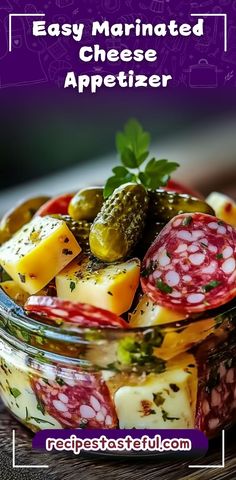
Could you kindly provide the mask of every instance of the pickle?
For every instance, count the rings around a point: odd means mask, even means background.
[[[88,251],[89,249],[89,235],[91,226],[91,222],[87,222],[86,220],[76,221],[72,219],[69,215],[65,215],[56,214],[52,215],[50,215],[54,218],[65,221],[65,222],[70,230],[74,235],[79,244],[83,251]]]
[[[114,262],[123,259],[130,254],[142,234],[145,223],[149,201],[147,192],[143,186],[139,184],[128,183],[116,189],[104,204],[100,212],[92,225],[89,238],[90,248],[93,254],[99,259],[106,262]]]
[[[24,200],[19,203],[13,208],[5,214],[0,223],[0,244],[1,244],[8,240],[23,226],[29,222],[37,211],[43,204],[49,200],[49,197],[43,196],[39,197],[36,197]]]
[[[189,194],[181,194],[173,192],[169,192],[162,190],[158,190],[149,192],[150,204],[149,213],[149,217],[152,221],[163,222],[167,223],[169,221],[175,216],[182,213],[192,213],[196,212],[208,214],[214,216],[215,214],[214,210],[204,201],[188,195]]]
[[[80,190],[72,199],[69,205],[68,212],[71,217],[75,220],[84,220],[93,221],[97,215],[100,211],[104,202],[103,191],[103,187],[92,187]]]

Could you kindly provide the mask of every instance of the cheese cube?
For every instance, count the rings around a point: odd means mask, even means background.
[[[184,313],[175,312],[174,310],[163,307],[153,302],[148,296],[149,295],[144,294],[141,299],[133,313],[130,316],[130,326],[134,328],[137,327],[148,327],[167,323],[176,322],[184,319]]]
[[[12,280],[8,280],[0,283],[0,286],[9,297],[17,303],[21,305],[25,304],[29,296],[16,282]]]
[[[141,380],[135,384],[122,385],[114,394],[114,401],[120,429],[142,429],[146,428],[155,429],[175,429],[194,428],[197,392],[197,382],[198,382],[196,361],[192,355],[188,354],[184,354],[167,363],[165,373],[157,374],[152,373],[147,376],[145,380]]]
[[[20,287],[18,283],[13,280],[8,280],[3,282],[2,283],[1,281],[0,286],[4,291],[11,299],[17,303],[22,306],[24,306],[26,302],[30,295]],[[47,296],[47,288],[45,288],[36,293],[38,294],[37,295],[43,296]]]
[[[25,355],[17,355],[12,347],[4,345],[4,356],[2,353],[0,360],[1,381],[0,382],[0,395],[3,402],[18,419],[25,422],[28,426],[32,426],[35,432],[42,428],[61,428],[61,424],[53,417],[47,413],[45,408],[44,414],[39,409],[39,402],[30,384],[30,374],[36,376],[36,372],[28,366],[25,360]],[[45,363],[44,370],[45,377],[50,381],[54,377]],[[29,419],[25,420],[27,416]]]
[[[206,202],[214,209],[216,216],[218,218],[235,227],[236,227],[236,203],[234,200],[227,196],[223,194],[217,192],[213,192],[207,197]]]
[[[31,294],[36,293],[49,283],[55,276],[60,271],[80,253],[81,249],[74,236],[70,231],[64,221],[48,217],[36,217],[31,222],[26,225],[9,240],[0,247],[0,264],[9,275],[20,285],[22,289]]]
[[[190,319],[187,323],[188,318],[183,314],[161,306],[153,302],[147,295],[143,295],[138,305],[133,313],[131,314],[129,323],[131,327],[149,327],[157,325],[164,325],[162,331],[163,337],[163,341],[160,347],[155,349],[155,354],[166,360],[167,360],[187,350],[195,344],[203,340],[215,330],[215,322],[214,318],[210,318],[199,321],[199,320],[194,321]],[[178,322],[179,326],[177,327],[173,326],[170,324]],[[185,323],[180,323],[185,319]],[[181,335],[179,332],[181,328]]]
[[[118,264],[111,264],[107,265],[86,256],[82,256],[73,262],[56,276],[56,285],[58,297],[66,300],[85,303],[111,311],[119,315],[127,311],[131,306],[137,288],[139,283],[140,269],[140,263],[138,259],[134,259]]]

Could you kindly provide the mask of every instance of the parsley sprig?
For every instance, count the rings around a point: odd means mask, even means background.
[[[149,133],[145,132],[143,128],[137,120],[131,118],[125,126],[123,132],[118,132],[116,136],[116,146],[119,156],[120,154],[121,165],[117,166],[112,169],[113,174],[106,182],[104,190],[104,199],[108,198],[116,188],[123,184],[131,182],[142,184],[147,189],[153,190],[166,185],[172,173],[178,168],[179,164],[175,162],[170,162],[165,159],[160,159],[152,158],[148,161],[149,153],[150,137]]]

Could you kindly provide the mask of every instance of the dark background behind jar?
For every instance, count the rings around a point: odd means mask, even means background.
[[[204,131],[221,122],[234,122],[236,118],[236,98],[235,91],[209,90],[176,91],[169,89],[152,92],[144,90],[116,90],[115,96],[113,91],[105,90],[95,95],[79,95],[75,92],[47,90],[43,93],[34,86],[32,89],[23,87],[0,90],[0,152],[1,164],[0,187],[1,191],[10,187],[77,165],[91,164],[95,159],[111,152],[115,155],[114,139],[116,130],[120,130],[129,117],[136,117],[141,121],[146,129],[150,131],[154,142],[166,144],[183,136],[187,137],[199,129]],[[233,174],[232,166],[227,170],[227,152],[228,144],[222,136],[222,149],[215,163],[214,174],[224,166],[225,175],[231,179]],[[193,164],[192,168],[197,170],[199,166]],[[236,137],[235,139],[235,160],[236,158]],[[198,160],[203,162],[204,169],[204,157]]]

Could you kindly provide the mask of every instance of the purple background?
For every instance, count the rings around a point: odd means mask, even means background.
[[[174,80],[169,84],[173,87],[198,88],[236,87],[236,0],[204,0],[200,2],[183,0],[51,0],[27,2],[20,0],[1,0],[0,5],[0,88],[41,83],[63,87],[66,72],[74,70],[76,74],[84,72],[90,74],[98,72],[105,74],[133,68],[135,73],[154,74],[171,74]],[[226,13],[228,17],[228,52],[224,53],[224,17],[205,18],[205,33],[203,37],[142,37],[106,38],[102,36],[94,37],[89,36],[91,21],[108,19],[112,23],[126,22],[132,24],[137,17],[144,22],[161,23],[175,18],[177,22],[195,24],[198,18],[189,16],[193,13]],[[106,49],[141,48],[155,48],[160,56],[157,62],[103,64],[83,63],[78,60],[78,50],[83,44],[87,45],[97,43]],[[83,40],[79,43],[68,37],[33,37],[32,32],[33,18],[12,18],[12,52],[8,53],[8,17],[10,13],[38,13],[46,13],[45,20],[49,23],[86,23]]]

